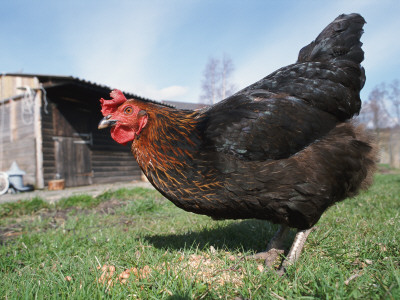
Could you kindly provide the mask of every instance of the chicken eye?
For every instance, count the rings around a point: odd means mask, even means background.
[[[129,115],[133,113],[133,108],[129,106],[125,108],[124,111],[125,114]]]

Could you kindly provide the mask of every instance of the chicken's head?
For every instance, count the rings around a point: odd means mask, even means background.
[[[141,132],[146,125],[148,120],[148,116],[146,111],[141,109],[134,100],[128,100],[120,90],[113,90],[109,95],[113,98],[110,100],[100,99],[102,109],[101,111],[104,117],[99,123],[98,128],[101,129],[111,127],[111,137],[117,142],[124,145],[128,142],[134,140]]]

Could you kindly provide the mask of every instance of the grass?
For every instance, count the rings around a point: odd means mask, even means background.
[[[276,229],[275,225],[256,220],[230,221],[214,221],[207,217],[184,212],[176,207],[153,190],[142,189],[123,189],[113,192],[107,192],[95,198],[84,195],[63,199],[53,206],[38,198],[28,202],[7,203],[0,205],[0,280],[1,284],[0,297],[4,299],[57,299],[62,298],[85,299],[235,299],[341,299],[400,299],[400,174],[379,174],[370,190],[353,199],[349,199],[329,209],[320,220],[315,231],[310,235],[301,258],[295,265],[289,268],[286,276],[280,278],[272,271],[261,272],[263,268],[262,262],[247,260],[244,256],[263,250]]]
[[[29,201],[23,201],[13,202],[7,203],[0,205],[0,216],[1,218],[6,217],[25,215],[34,213],[40,210],[40,209],[49,208],[49,204],[46,203],[43,199],[36,197]]]

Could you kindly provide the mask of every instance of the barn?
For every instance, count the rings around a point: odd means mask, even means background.
[[[13,161],[17,161],[19,167],[27,173],[24,177],[25,184],[32,184],[37,188],[43,188],[48,185],[49,181],[56,179],[64,179],[67,187],[137,180],[141,180],[141,171],[130,153],[130,147],[120,145],[111,139],[109,130],[98,130],[97,125],[101,118],[99,98],[107,98],[111,90],[109,87],[97,84],[74,77],[30,74],[21,74],[7,73],[0,76],[0,171],[6,171]],[[142,98],[133,94],[125,93],[128,98]]]

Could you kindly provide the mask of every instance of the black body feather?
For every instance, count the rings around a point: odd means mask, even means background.
[[[334,203],[356,194],[360,188],[367,187],[374,169],[376,152],[371,137],[349,120],[360,111],[361,104],[359,93],[365,81],[364,71],[360,64],[364,58],[360,40],[364,20],[359,14],[340,16],[323,30],[317,39],[301,50],[297,62],[277,71],[210,108],[200,111],[185,111],[148,104],[149,124],[132,144],[132,150],[139,164],[150,181],[159,191],[178,206],[188,211],[207,215],[217,218],[254,218],[263,219],[301,229],[309,228],[315,224],[326,209]]]

